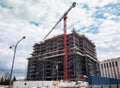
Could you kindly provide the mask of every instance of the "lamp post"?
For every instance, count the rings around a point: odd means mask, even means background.
[[[10,79],[12,79],[12,75],[13,71],[14,63],[16,52],[17,46],[20,42],[21,41],[27,37],[23,36],[22,39],[21,39],[15,44],[11,46],[10,45],[10,50],[13,46],[14,48],[14,53],[13,57],[11,70],[10,77],[9,88],[11,88],[11,84],[12,80]]]

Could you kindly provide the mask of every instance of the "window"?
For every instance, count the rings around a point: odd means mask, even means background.
[[[110,67],[112,67],[111,62],[109,63]]]
[[[113,68],[114,66],[114,62],[112,62]]]
[[[117,60],[116,62],[115,60],[115,65],[118,66]]]
[[[104,68],[106,68],[105,62],[104,64]]]
[[[101,64],[101,68],[103,68],[103,64]]]
[[[107,69],[109,67],[107,62]]]

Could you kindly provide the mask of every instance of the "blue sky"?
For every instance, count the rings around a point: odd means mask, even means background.
[[[15,49],[9,49],[9,46],[15,44],[18,40],[22,38],[22,36],[26,36],[26,39],[20,42],[20,44],[18,45],[15,63],[14,68],[14,74],[19,78],[24,78],[25,76],[26,71],[27,67],[27,60],[26,58],[30,57],[33,50],[32,51],[32,46],[36,43],[41,41],[48,32],[54,25],[63,14],[71,5],[74,0],[22,0],[0,0],[0,53],[0,73],[4,72],[8,72],[11,67],[11,63],[13,55],[13,50]],[[120,4],[120,0],[75,0],[77,4],[76,5],[68,15],[67,22],[67,32],[69,33],[71,32],[73,28],[78,32],[81,34],[85,34],[91,41],[95,43],[96,47],[97,54],[98,60],[102,61],[103,60],[113,58],[120,57]],[[49,37],[52,37],[63,33],[63,22],[61,22],[57,27],[50,35]]]

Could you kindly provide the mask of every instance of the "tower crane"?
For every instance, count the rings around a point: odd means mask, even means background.
[[[64,80],[67,80],[68,78],[68,61],[67,48],[67,33],[66,28],[67,24],[66,26],[67,15],[71,10],[73,8],[76,6],[76,2],[73,2],[73,4],[71,6],[63,15],[52,28],[48,33],[43,39],[44,41],[48,36],[55,28],[61,21],[63,18],[64,22]]]

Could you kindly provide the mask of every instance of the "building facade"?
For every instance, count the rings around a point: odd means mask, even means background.
[[[43,42],[37,43],[33,46],[33,53],[30,55],[33,55],[29,58],[28,59],[28,66],[27,79],[30,80],[63,80],[64,78],[64,66],[63,61],[64,55],[63,51],[64,47],[64,42],[63,34],[60,35],[49,39],[48,39]],[[74,31],[73,32],[67,35],[67,40],[68,64],[68,80],[80,80],[82,75],[85,75],[90,76],[88,75],[98,76],[100,75],[99,62],[97,59],[96,54],[96,50],[95,46],[88,38],[83,35],[80,35]]]
[[[100,68],[101,76],[105,77],[114,78],[120,78],[120,57],[118,58],[111,59],[105,60],[100,62]]]

